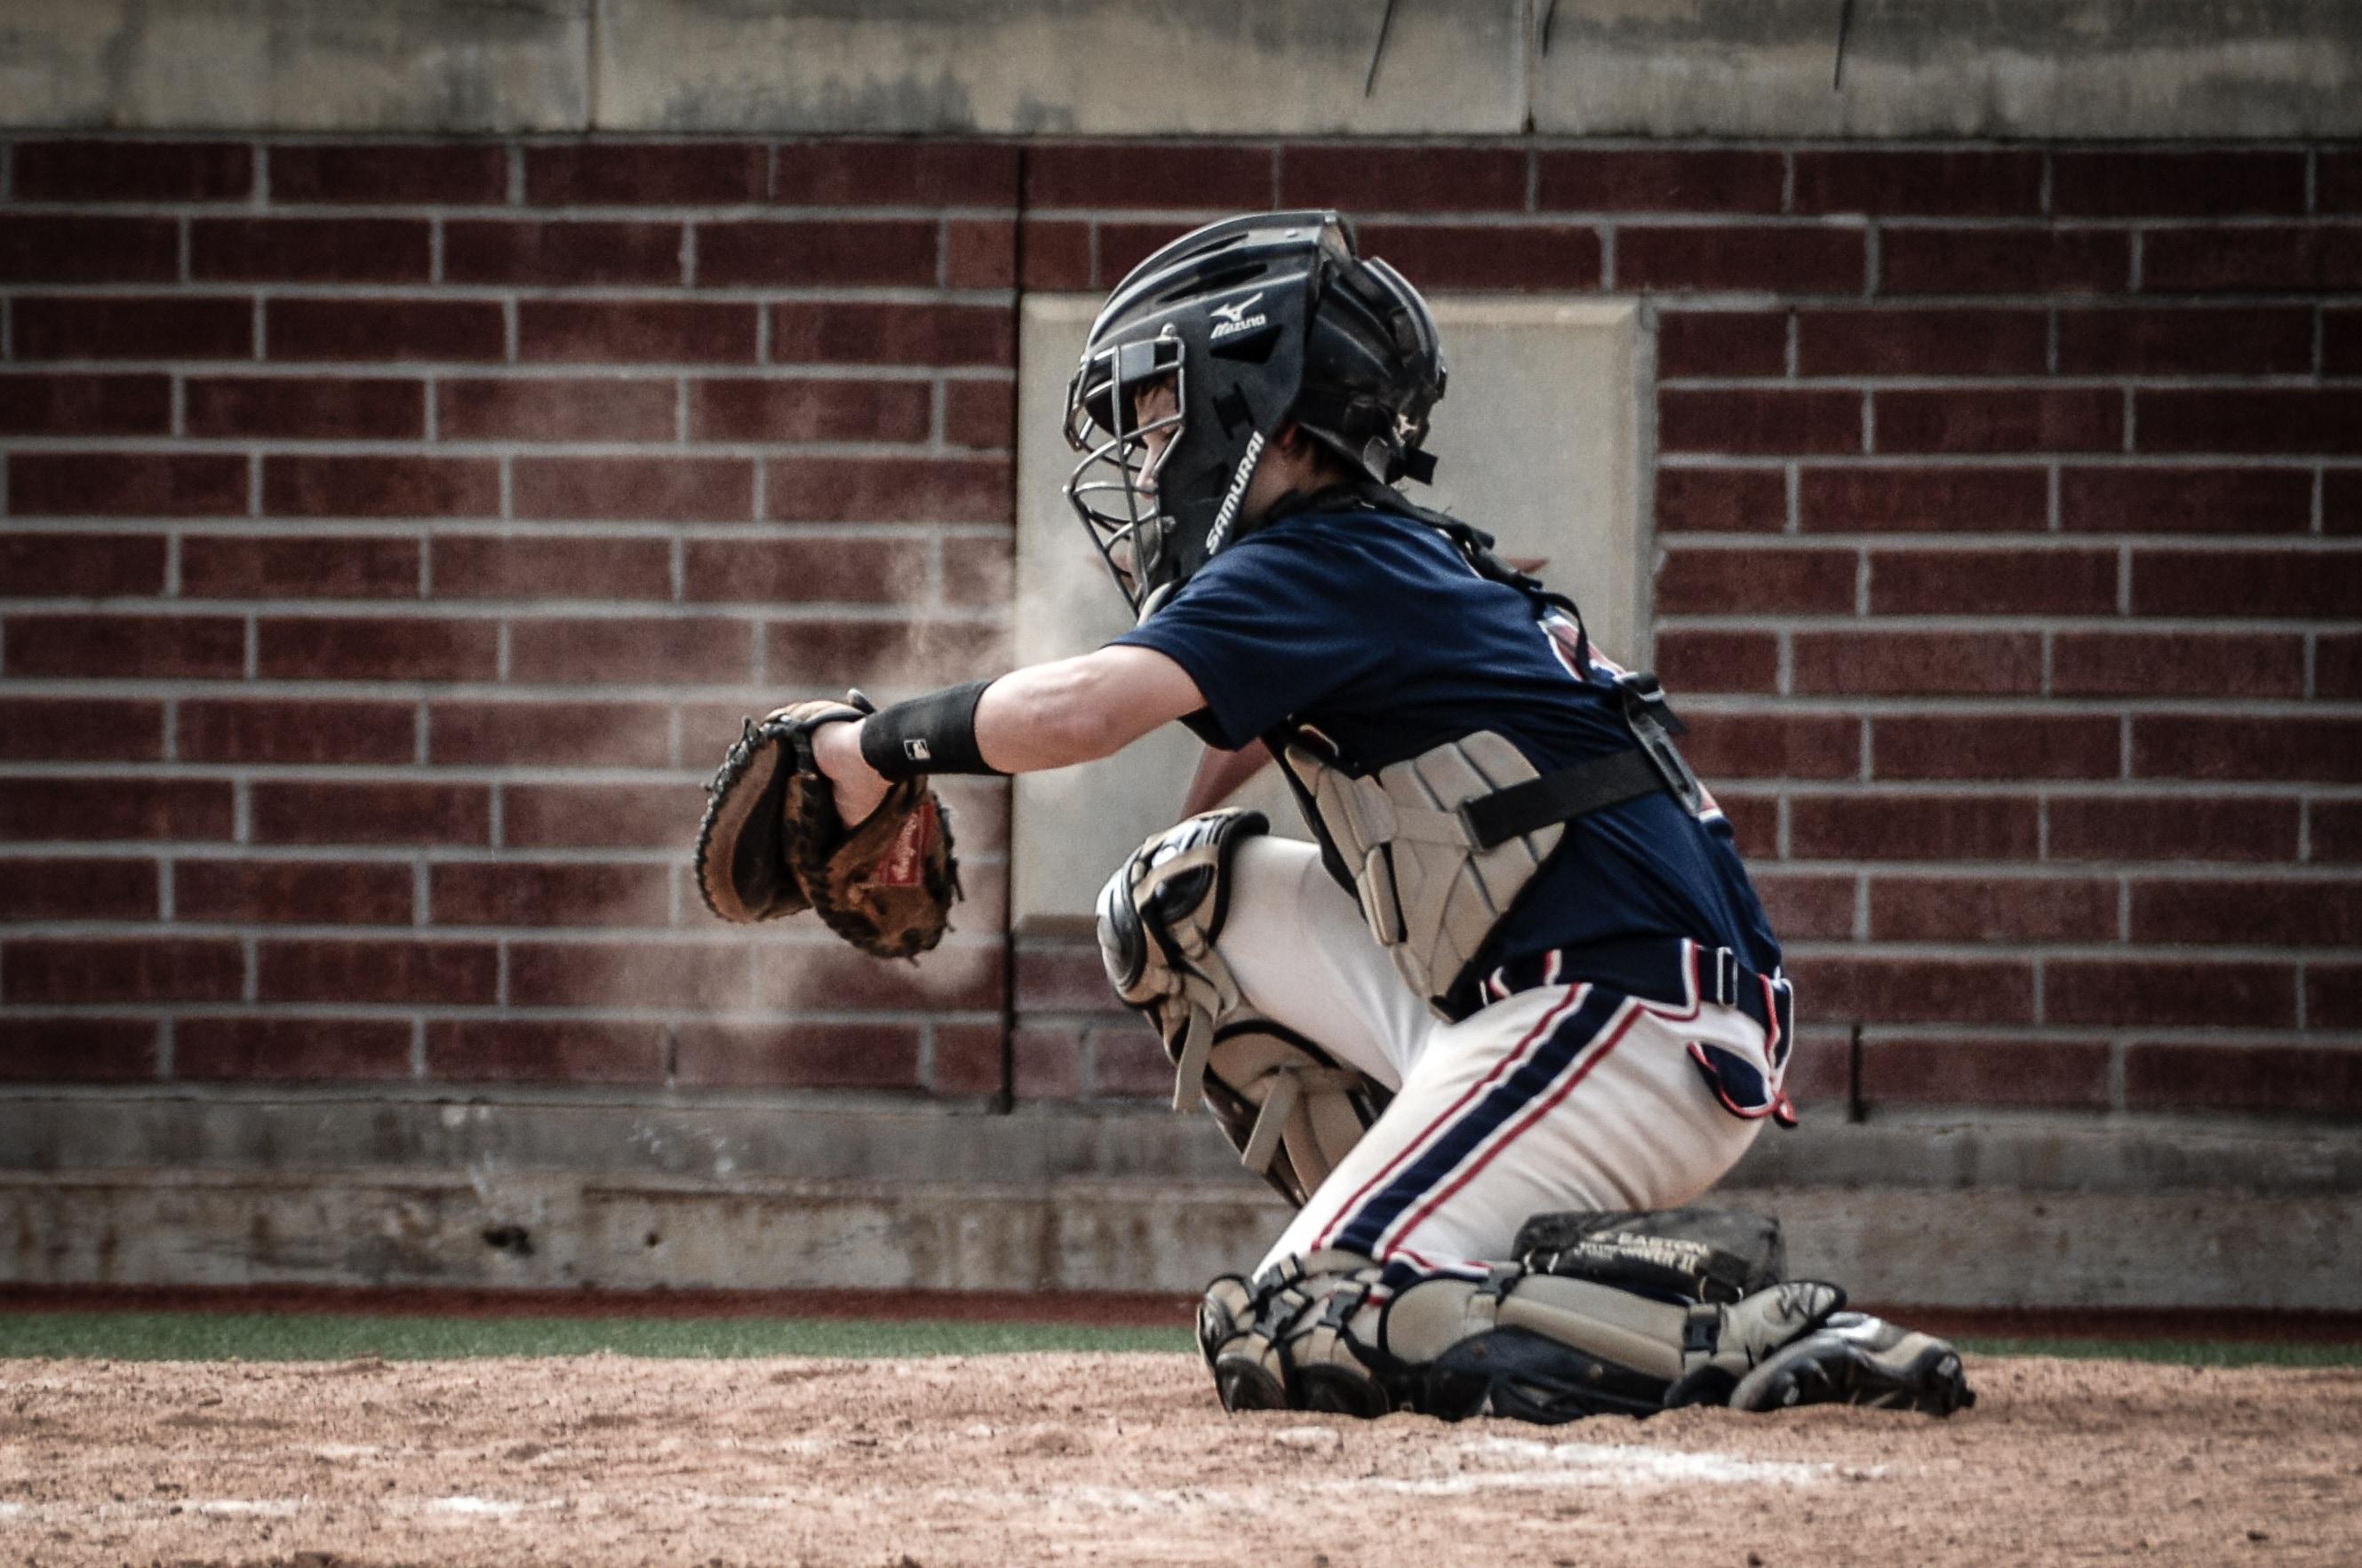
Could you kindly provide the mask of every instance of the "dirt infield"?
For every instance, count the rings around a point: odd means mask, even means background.
[[[1290,1415],[1225,1419],[1188,1356],[1064,1354],[889,1362],[565,1360],[246,1365],[23,1361],[0,1365],[0,1562],[46,1564],[809,1563],[887,1568],[1049,1563],[1237,1563],[1321,1568],[1380,1562],[1779,1565],[2095,1562],[2350,1563],[2362,1559],[2362,1369],[2196,1368],[2037,1359],[1971,1361],[1981,1403],[1953,1421],[1830,1408],[1759,1418],[1705,1409],[1545,1431],[1488,1420],[1450,1428],[1408,1416],[1370,1424]]]

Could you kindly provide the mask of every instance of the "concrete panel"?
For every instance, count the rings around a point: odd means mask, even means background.
[[[1036,134],[1109,136],[1290,134],[1515,133],[1524,126],[1526,7],[1521,0],[1454,0],[1453,5],[1396,5],[1373,91],[1363,91],[1385,7],[1309,0],[1212,0],[1183,6],[1131,0],[903,0],[784,5],[751,0],[605,0],[598,51],[597,128],[616,130]]]
[[[583,0],[403,0],[402,4],[316,5],[288,0],[180,0],[162,5],[138,0],[12,0],[0,9],[0,125],[11,127],[204,130],[476,132],[579,129],[589,115],[589,26]]]
[[[2235,137],[2352,136],[2362,132],[2362,8],[2346,0],[2257,0],[2233,6],[2191,0],[1855,0],[1838,75],[1840,6],[1832,0],[1588,0],[1556,6],[1546,48],[1535,53],[1532,128],[1544,134],[1752,137]]]
[[[1498,535],[1505,554],[1547,560],[1546,578],[1578,598],[1601,647],[1629,662],[1647,659],[1644,591],[1650,546],[1641,498],[1643,390],[1650,378],[1638,307],[1617,301],[1442,296],[1433,302],[1452,377],[1449,395],[1437,410],[1429,446],[1440,457],[1437,486],[1418,497]],[[1129,613],[1061,492],[1074,458],[1060,433],[1065,391],[1098,297],[1034,295],[1022,302],[1020,348],[1016,656],[1022,664],[1084,652],[1128,628]],[[1101,763],[1018,779],[1014,793],[1014,911],[1021,931],[1084,929],[1098,886],[1143,836],[1175,820],[1202,748],[1175,726]],[[1265,775],[1233,802],[1264,810],[1278,829],[1301,835],[1295,806],[1275,775]]]

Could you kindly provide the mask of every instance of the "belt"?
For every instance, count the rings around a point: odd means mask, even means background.
[[[1696,1001],[1736,1007],[1765,1030],[1774,1069],[1784,1062],[1794,1040],[1794,987],[1783,976],[1765,976],[1743,962],[1733,949],[1679,938],[1648,938],[1555,948],[1517,958],[1487,973],[1479,984],[1485,1000],[1493,1001],[1543,985],[1589,982],[1675,1007]]]

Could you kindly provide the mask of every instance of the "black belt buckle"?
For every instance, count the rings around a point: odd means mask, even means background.
[[[1624,719],[1640,750],[1662,778],[1668,789],[1693,817],[1702,814],[1705,792],[1674,745],[1672,737],[1683,729],[1653,673],[1621,674],[1616,680]]]

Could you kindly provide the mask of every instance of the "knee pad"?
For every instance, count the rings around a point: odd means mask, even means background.
[[[1228,810],[1200,815],[1149,838],[1104,886],[1098,903],[1098,933],[1106,971],[1120,998],[1149,1019],[1176,1066],[1174,1110],[1183,1113],[1203,1101],[1245,1163],[1300,1207],[1383,1110],[1389,1097],[1372,1080],[1339,1064],[1317,1045],[1248,1007],[1216,944],[1227,915],[1237,848],[1268,828],[1260,812]]]
[[[1367,1303],[1382,1272],[1357,1255],[1324,1254],[1275,1266],[1252,1283],[1237,1276],[1220,1276],[1208,1288],[1198,1315],[1198,1338],[1225,1409],[1231,1410],[1297,1409],[1375,1420],[1396,1405],[1373,1352],[1378,1310]]]

